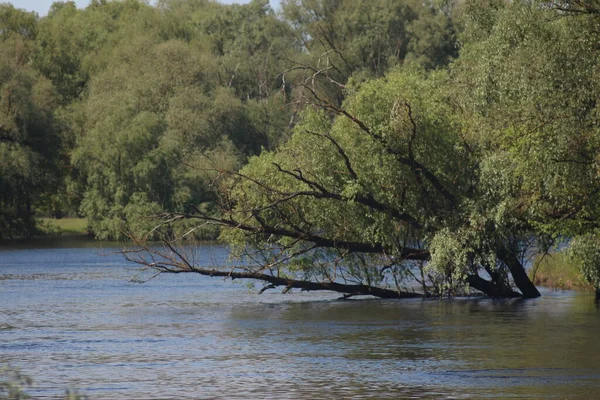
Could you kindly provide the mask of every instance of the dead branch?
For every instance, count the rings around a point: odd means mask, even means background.
[[[188,260],[183,257],[181,251],[176,251],[170,256],[159,250],[153,249],[145,245],[138,249],[121,251],[126,260],[160,272],[171,273],[195,273],[206,276],[236,279],[246,279],[263,281],[269,284],[263,291],[271,288],[283,286],[285,292],[294,289],[300,289],[306,291],[332,291],[342,293],[351,293],[355,295],[370,295],[382,298],[421,298],[422,294],[406,292],[400,292],[384,288],[370,286],[362,284],[348,284],[337,282],[317,282],[276,276],[252,271],[238,267],[233,270],[225,270],[217,267],[207,268],[192,266]],[[170,250],[174,249],[173,245],[164,243]],[[150,261],[146,258],[151,255],[155,261]]]

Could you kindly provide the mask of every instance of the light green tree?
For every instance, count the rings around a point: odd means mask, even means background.
[[[289,27],[277,19],[265,1],[256,1],[244,6],[226,6],[211,2],[162,1],[156,9],[132,1],[119,6],[101,2],[92,4],[76,18],[84,21],[112,12],[113,18],[100,27],[104,39],[95,41],[100,47],[81,58],[81,70],[90,76],[83,97],[69,105],[64,118],[75,138],[72,159],[82,193],[80,210],[89,220],[93,231],[99,238],[122,237],[135,224],[147,227],[151,223],[141,216],[165,210],[172,210],[209,203],[215,199],[214,191],[209,188],[211,177],[203,171],[208,164],[237,168],[246,156],[274,146],[288,132],[291,112],[285,105],[286,90],[278,76],[285,55],[294,50]],[[93,49],[88,45],[77,48]]]
[[[267,281],[268,285],[315,290],[334,290],[349,294],[370,294],[381,297],[409,297],[462,294],[468,285],[493,297],[540,296],[527,277],[519,255],[524,245],[524,232],[510,220],[500,220],[489,214],[488,199],[481,190],[483,176],[479,174],[479,155],[462,136],[462,125],[449,101],[447,74],[405,69],[364,84],[353,92],[342,108],[317,99],[317,110],[308,110],[290,140],[277,150],[254,158],[238,173],[233,173],[222,197],[222,216],[217,218],[198,210],[171,215],[171,219],[193,220],[220,225],[224,229],[221,238],[234,246],[238,256],[255,262],[236,271],[201,270],[185,260],[154,253],[163,257],[153,267]],[[421,294],[408,292],[404,286],[409,278],[421,285]],[[510,289],[510,277],[522,293]]]
[[[341,107],[313,86],[304,85],[318,111],[306,111],[291,140],[276,151],[261,154],[231,178],[223,197],[220,219],[200,211],[172,215],[176,219],[196,219],[225,227],[222,237],[236,246],[240,254],[260,263],[229,276],[261,279],[272,285],[316,289],[332,289],[348,293],[369,293],[384,297],[403,297],[402,279],[412,274],[423,285],[423,294],[457,294],[467,285],[491,296],[540,296],[525,273],[524,260],[529,250],[561,238],[596,232],[598,206],[597,58],[596,14],[588,8],[575,9],[538,2],[466,2],[461,5],[462,50],[447,74],[440,72],[427,74],[404,69],[387,75],[384,79],[346,86],[347,101]],[[311,2],[320,26],[325,30],[337,3],[325,3],[322,8]],[[167,256],[162,267],[213,274]],[[584,273],[593,281],[594,271],[583,266]],[[307,3],[295,2],[296,11]]]
[[[551,5],[541,2],[490,2],[483,8],[480,2],[466,2],[464,42],[460,57],[453,67],[456,102],[461,103],[461,114],[470,138],[481,147],[484,167],[481,171],[488,176],[489,194],[495,193],[494,214],[501,218],[513,219],[534,236],[544,238],[544,242],[563,244],[573,238],[571,255],[577,259],[588,282],[597,287],[598,263],[594,262],[593,244],[598,231],[598,219],[600,215],[600,185],[598,100],[600,71],[596,54],[600,46],[596,28],[600,15],[594,11],[594,2],[555,2]]]
[[[595,290],[597,299],[600,299],[600,253],[599,246],[600,242],[597,233],[593,234],[581,235],[574,238],[569,245],[568,254],[577,265],[583,277]]]

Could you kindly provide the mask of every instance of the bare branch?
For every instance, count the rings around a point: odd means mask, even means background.
[[[121,251],[126,260],[151,268],[159,272],[177,273],[197,273],[201,275],[234,279],[244,279],[259,280],[269,284],[261,292],[271,288],[283,286],[286,292],[292,289],[299,289],[309,291],[332,291],[342,293],[351,293],[355,295],[370,295],[382,298],[418,298],[423,296],[417,293],[398,292],[390,289],[374,287],[362,284],[347,284],[336,282],[316,282],[276,276],[259,272],[250,271],[224,270],[216,267],[210,268],[203,268],[191,265],[182,255],[181,251],[175,250],[173,245],[165,243],[169,249],[173,251],[174,256],[169,256],[146,245],[142,245],[141,249]],[[157,255],[160,259],[150,263],[142,256],[150,254]]]
[[[563,12],[568,15],[600,15],[600,3],[596,0],[564,0],[560,1],[555,1],[550,7],[557,11]]]
[[[277,286],[273,284],[271,284],[264,286],[258,293],[258,294],[262,294],[263,293],[267,290],[276,288]]]

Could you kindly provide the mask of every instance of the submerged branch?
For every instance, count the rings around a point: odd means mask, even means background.
[[[469,275],[467,278],[467,282],[471,288],[475,289],[485,294],[490,297],[495,298],[512,298],[521,297],[521,294],[509,288],[498,285],[490,281],[485,280],[477,275]]]
[[[151,279],[162,273],[194,273],[206,276],[236,279],[245,279],[262,281],[266,285],[259,291],[259,295],[268,290],[283,287],[283,294],[295,288],[304,291],[330,291],[342,293],[344,298],[368,295],[388,299],[419,298],[431,297],[426,293],[421,293],[402,291],[398,285],[396,290],[360,283],[345,283],[328,280],[322,281],[304,280],[280,275],[280,270],[276,269],[277,274],[273,271],[265,274],[265,269],[254,270],[250,267],[241,266],[228,268],[206,267],[200,267],[193,264],[182,251],[176,249],[172,243],[164,242],[165,250],[159,250],[142,245],[138,250],[121,250],[126,260],[143,266],[156,272]],[[467,277],[466,282],[470,287],[483,293],[491,298],[503,298],[532,297],[517,292],[506,286],[482,278],[475,273]],[[150,279],[143,280],[139,279],[138,282],[144,282]]]
[[[249,279],[262,281],[268,283],[260,292],[277,287],[284,287],[284,292],[294,289],[300,289],[306,291],[331,291],[354,296],[359,295],[369,295],[381,298],[420,298],[424,295],[417,293],[403,292],[360,284],[347,284],[336,282],[319,282],[295,279],[246,270],[242,271],[226,270],[215,268],[204,268],[193,266],[186,260],[179,261],[172,258],[166,258],[162,255],[164,261],[151,263],[147,262],[142,253],[150,253],[159,254],[159,251],[146,248],[142,250],[123,250],[122,253],[127,260],[156,270],[162,273],[194,273],[211,277],[220,277],[234,279]],[[181,253],[177,253],[179,259]]]

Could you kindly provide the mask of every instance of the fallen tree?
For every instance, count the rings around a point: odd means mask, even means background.
[[[267,290],[283,287],[284,294],[294,288],[304,291],[331,291],[344,294],[344,299],[353,296],[372,296],[391,299],[410,298],[421,298],[425,296],[420,293],[390,289],[359,284],[352,284],[329,281],[320,281],[300,280],[282,276],[277,276],[242,266],[231,268],[216,267],[206,268],[191,264],[187,256],[182,254],[182,248],[176,249],[173,244],[165,241],[163,249],[159,250],[142,244],[137,249],[124,250],[122,252],[127,260],[151,269],[159,273],[193,273],[211,277],[221,277],[233,280],[237,279],[258,280],[266,284],[258,293],[262,293]]]
[[[170,233],[179,222],[192,223],[192,230],[204,225],[217,225],[221,230],[221,239],[230,244],[233,252],[244,264],[228,270],[198,267],[177,245],[183,237],[164,239],[164,249],[156,250],[142,243],[140,249],[125,252],[127,258],[160,272],[179,273],[189,272],[235,279],[251,279],[265,282],[265,288],[283,287],[285,291],[294,288],[305,290],[332,290],[347,295],[371,295],[383,298],[396,298],[463,295],[471,288],[493,297],[536,297],[540,294],[527,276],[522,259],[529,245],[527,227],[514,223],[511,214],[502,221],[493,218],[497,213],[493,200],[481,194],[498,182],[483,182],[480,171],[481,153],[462,138],[438,85],[442,83],[418,73],[403,72],[363,85],[341,108],[329,103],[306,85],[310,106],[289,142],[277,150],[254,158],[239,172],[213,169],[214,184],[220,187],[219,211],[215,215],[190,204],[185,212],[164,214],[157,229],[168,227]]]

